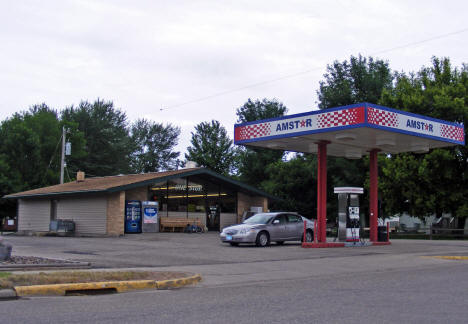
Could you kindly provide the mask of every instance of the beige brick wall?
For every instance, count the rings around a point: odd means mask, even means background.
[[[238,192],[237,220],[237,222],[240,222],[244,211],[249,211],[251,206],[259,207],[263,207],[264,212],[268,211],[268,200],[266,197],[256,196],[250,196],[240,192]]]
[[[108,196],[107,203],[107,229],[106,234],[110,236],[117,236],[124,235],[124,226],[125,226],[124,222],[125,196],[125,191],[113,193]]]
[[[148,190],[147,186],[142,186],[144,187],[140,187],[128,190],[125,191],[125,199],[128,200],[132,200],[147,201],[148,199]]]

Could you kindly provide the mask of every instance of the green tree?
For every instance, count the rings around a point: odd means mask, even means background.
[[[63,123],[58,119],[57,112],[46,105],[42,104],[33,106],[27,111],[17,113],[3,121],[0,126],[0,194],[3,195],[59,183],[60,161],[60,143]],[[78,132],[76,134],[73,123],[66,126],[72,131],[70,138],[74,144],[74,155],[79,157],[82,152],[82,138]],[[0,208],[4,210],[5,204]],[[7,206],[13,206],[7,202]]]
[[[457,145],[449,148],[431,150],[428,154],[420,155],[410,153],[397,155],[382,161],[381,189],[387,201],[386,207],[389,212],[400,212],[407,211],[416,216],[422,217],[434,213],[439,217],[445,212],[463,218],[468,217],[468,146]],[[433,57],[431,67],[424,67],[417,73],[406,74],[402,73],[396,74],[396,85],[391,89],[384,91],[380,103],[392,107],[437,118],[466,124],[468,120],[468,68],[465,64],[460,68],[452,68],[448,58],[440,59]]]
[[[284,155],[284,151],[258,148],[240,147],[237,155],[238,165],[238,173],[241,180],[251,185],[258,187],[262,187],[262,182],[268,179],[270,176],[266,171],[267,165],[281,161]],[[249,98],[247,102],[236,110],[237,118],[237,122],[240,123],[283,116],[287,113],[287,108],[280,102],[275,99],[271,100],[266,99],[253,101]]]
[[[370,57],[367,59],[360,55],[357,57],[351,56],[349,61],[346,60],[342,62],[334,61],[332,65],[327,65],[327,72],[324,76],[325,80],[319,82],[320,87],[317,92],[319,100],[319,109],[325,109],[363,102],[378,103],[384,91],[392,88],[392,84],[393,76],[388,62]],[[356,186],[361,187],[366,185],[368,172],[368,159],[350,160],[344,158],[328,157],[328,173],[329,177],[328,186],[328,196],[333,197],[333,187],[340,186]],[[336,215],[336,200],[332,200],[328,214],[332,215]],[[367,200],[364,200],[362,207],[367,209]]]
[[[210,122],[203,122],[195,126],[195,132],[192,131],[191,146],[187,148],[188,154],[186,152],[185,156],[186,160],[195,162],[199,165],[213,170],[221,174],[227,175],[233,171],[235,159],[235,152],[232,141],[228,136],[225,128],[220,125],[219,121],[213,120]]]
[[[163,170],[177,169],[177,159],[180,153],[173,151],[178,142],[178,138],[180,134],[180,127],[175,127],[170,124],[165,125],[149,121],[145,119],[138,119],[131,127],[131,137],[135,147],[134,151],[131,156],[131,166],[132,172],[138,173],[145,172],[155,172]]]
[[[62,111],[62,120],[66,122],[72,122],[77,124],[79,129],[84,135],[86,142],[86,148],[87,156],[78,158],[71,157],[68,163],[70,168],[74,171],[81,170],[90,175],[97,176],[103,176],[130,173],[130,158],[131,154],[135,148],[130,137],[127,118],[125,113],[115,108],[111,101],[107,102],[99,99],[92,103],[85,101],[81,102],[78,107],[70,107]]]
[[[60,155],[56,153],[56,149],[59,143],[61,135],[61,125],[56,112],[43,104],[31,107],[28,111],[17,113],[2,122],[0,132],[0,154],[2,155],[6,170],[9,172],[8,176],[10,185],[3,190],[9,193],[30,189],[57,183],[59,179],[59,159]]]
[[[320,87],[317,92],[319,101],[319,108],[323,109],[363,102],[377,103],[381,96],[383,89],[391,89],[393,78],[392,73],[389,67],[389,63],[381,60],[375,60],[371,56],[367,59],[360,55],[357,57],[351,56],[349,62],[345,60],[341,63],[336,61],[331,65],[327,65],[327,72],[324,76],[325,80],[320,82]]]
[[[298,154],[288,161],[277,161],[266,166],[266,173],[271,176],[262,182],[262,188],[271,194],[281,198],[281,200],[272,202],[270,208],[273,210],[281,210],[296,211],[306,217],[311,218],[316,216],[317,200],[311,198],[317,196],[316,176],[317,174],[317,161],[316,156],[309,154]]]

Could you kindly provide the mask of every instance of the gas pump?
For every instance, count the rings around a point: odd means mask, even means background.
[[[338,195],[338,238],[340,242],[360,242],[360,234],[359,199],[359,194],[363,194],[363,188],[355,187],[334,187],[334,193]]]

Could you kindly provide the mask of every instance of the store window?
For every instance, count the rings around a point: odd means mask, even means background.
[[[179,178],[168,181],[168,212],[187,212],[187,178]]]
[[[201,179],[196,179],[188,178],[188,190],[187,188],[188,201],[187,208],[189,213],[205,213],[206,209],[205,202],[206,196],[205,187]]]
[[[167,212],[168,204],[168,197],[167,199],[168,193],[167,183],[166,181],[164,182],[156,183],[151,186],[150,189],[150,196],[149,200],[153,201],[157,201],[159,204],[159,211],[162,212]]]

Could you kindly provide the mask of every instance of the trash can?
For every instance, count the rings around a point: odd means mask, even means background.
[[[50,232],[61,235],[73,235],[75,231],[75,224],[73,220],[70,220],[60,219],[58,220],[54,220],[50,221],[49,230]]]
[[[387,226],[378,226],[378,242],[387,242]]]

